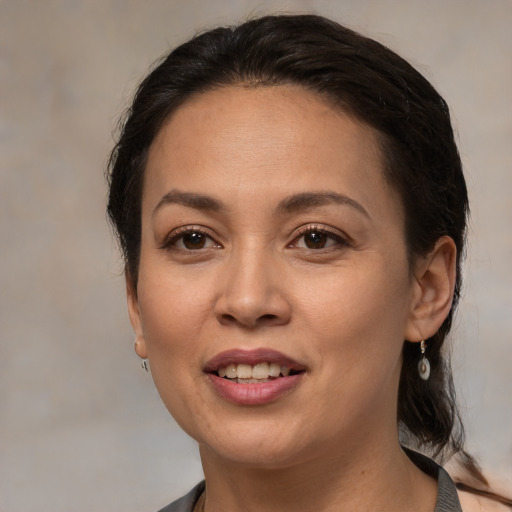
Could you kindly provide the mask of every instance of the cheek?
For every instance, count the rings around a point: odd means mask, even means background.
[[[199,342],[202,338],[211,308],[207,306],[206,287],[195,287],[189,279],[175,278],[157,270],[153,266],[151,275],[143,275],[139,287],[139,302],[143,331],[148,351],[152,377],[164,404],[175,419],[188,431],[186,423],[191,407],[197,413],[205,405],[197,406],[198,398],[194,391],[198,381],[203,377],[198,355],[201,346]]]
[[[403,272],[379,262],[379,264],[342,269],[337,275],[315,281],[305,288],[313,291],[303,296],[302,309],[303,327],[315,330],[312,332],[325,342],[318,345],[319,351],[327,358],[329,354],[339,352],[342,359],[350,364],[355,364],[362,356],[370,351],[378,357],[382,357],[390,350],[394,359],[401,350],[408,317],[410,289],[408,278]]]
[[[197,344],[193,342],[200,337],[206,321],[211,311],[211,291],[207,284],[203,281],[159,271],[154,268],[151,275],[146,275],[140,280],[139,293],[139,301],[141,312],[142,326],[149,352],[158,352],[159,357],[168,354],[182,357],[191,352]]]

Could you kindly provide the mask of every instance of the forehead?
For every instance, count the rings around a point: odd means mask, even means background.
[[[293,137],[295,142],[307,146],[317,144],[329,130],[336,140],[326,140],[335,144],[330,147],[338,146],[343,143],[343,135],[339,127],[343,123],[343,131],[357,132],[358,137],[366,139],[363,143],[369,151],[370,147],[377,152],[378,133],[368,125],[351,116],[324,96],[296,85],[257,86],[231,85],[192,95],[171,114],[155,139],[153,148],[165,137],[170,142],[168,136],[171,130],[178,144],[193,142],[189,138],[190,130],[200,137],[203,144],[214,137],[218,139],[237,139],[243,137],[249,129],[256,145],[268,143],[273,147],[280,141]]]
[[[173,113],[158,134],[150,150],[146,170],[145,195],[159,196],[172,188],[194,190],[222,186],[221,193],[251,194],[257,190],[266,190],[267,196],[333,187],[344,193],[352,192],[358,196],[358,200],[376,202],[376,189],[381,189],[381,194],[392,194],[385,180],[377,133],[370,127],[348,115],[321,96],[300,87],[287,85],[266,87],[230,86],[195,95]]]

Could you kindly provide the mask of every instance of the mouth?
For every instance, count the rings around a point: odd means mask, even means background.
[[[304,372],[307,368],[299,363],[277,351],[269,349],[243,350],[236,349],[220,353],[208,362],[204,370],[205,372],[230,381],[238,383],[247,383],[252,384],[263,383],[296,375]]]
[[[281,353],[270,349],[242,350],[235,349],[221,353],[208,362],[204,370],[214,388],[221,397],[239,405],[259,405],[275,401],[297,387],[306,371],[306,367]]]
[[[281,378],[296,375],[302,372],[274,362],[261,362],[253,365],[242,363],[236,364],[232,363],[226,366],[221,367],[213,373],[219,377],[226,379],[233,382],[244,384],[255,384],[269,382]]]

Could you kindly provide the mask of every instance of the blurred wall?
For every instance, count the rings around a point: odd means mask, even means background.
[[[239,20],[251,15],[282,11],[319,12],[380,40],[406,57],[431,79],[451,105],[472,198],[472,217],[465,293],[454,336],[454,368],[471,447],[489,471],[512,489],[512,269],[512,59],[512,1],[504,0],[313,1],[173,0],[70,0],[54,1],[0,0],[0,511],[19,512],[152,511],[190,488],[202,475],[194,444],[181,433],[160,403],[149,377],[139,367],[126,314],[121,264],[106,223],[104,211],[106,190],[103,173],[115,125],[135,86],[155,58],[199,29]]]

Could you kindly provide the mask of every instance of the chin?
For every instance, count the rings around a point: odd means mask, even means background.
[[[214,444],[207,445],[200,442],[200,452],[202,458],[208,457],[217,460],[222,460],[226,463],[252,469],[271,470],[277,470],[296,465],[305,459],[303,447],[291,446],[287,443],[281,444],[278,439],[271,442],[267,438],[262,442],[258,442],[254,439],[247,439],[242,442],[235,440],[224,445]]]
[[[208,458],[248,468],[273,470],[292,466],[301,462],[308,458],[308,453],[314,453],[318,447],[318,439],[310,440],[304,430],[305,425],[292,425],[282,419],[282,422],[259,420],[254,418],[243,421],[231,421],[229,426],[221,424],[207,432],[187,432],[198,442],[202,458]]]

